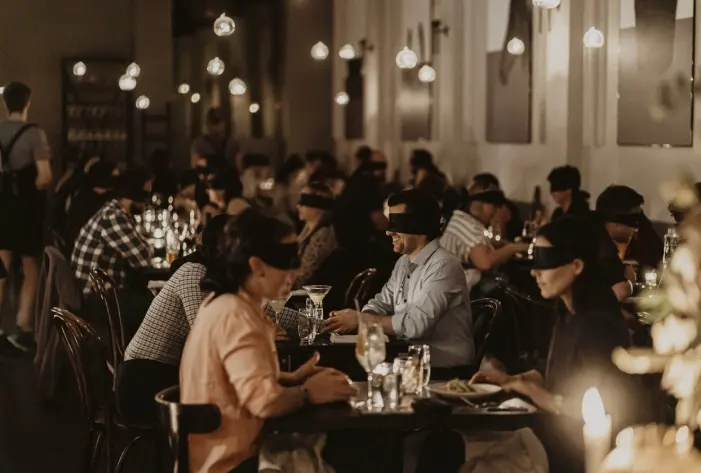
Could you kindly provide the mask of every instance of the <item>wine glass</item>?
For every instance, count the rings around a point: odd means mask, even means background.
[[[302,287],[307,293],[309,297],[314,303],[317,309],[323,309],[323,301],[325,297],[329,292],[332,288],[332,286],[322,285],[306,285]]]
[[[279,321],[280,315],[284,309],[285,306],[290,297],[290,293],[289,295],[279,299],[269,301],[270,306],[274,312],[275,319],[275,323],[279,326]]]
[[[181,248],[181,243],[180,239],[178,235],[174,230],[170,229],[166,235],[166,260],[168,265],[172,265],[177,258],[180,252]]]
[[[385,361],[386,355],[386,350],[383,331],[381,324],[373,323],[368,324],[364,321],[359,320],[358,339],[356,343],[356,357],[359,362],[368,375],[368,407],[371,407],[373,395],[372,374],[376,367]],[[360,318],[364,317],[361,313]]]
[[[431,370],[430,359],[430,349],[429,345],[417,345],[409,345],[409,355],[417,358],[421,372],[419,389],[423,395],[430,381]]]

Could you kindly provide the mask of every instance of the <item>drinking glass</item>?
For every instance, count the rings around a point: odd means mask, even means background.
[[[166,260],[168,265],[172,265],[177,258],[180,252],[181,247],[181,243],[180,239],[175,231],[169,230],[166,236]]]
[[[297,319],[298,323],[298,333],[300,340],[300,344],[303,345],[311,344],[314,340],[316,336],[317,324],[315,319],[312,314],[305,311],[300,311],[300,315]]]
[[[307,293],[309,297],[314,303],[317,308],[322,308],[323,300],[333,287],[325,285],[307,285],[302,287]]]
[[[420,376],[419,390],[422,395],[425,393],[426,388],[430,381],[431,370],[430,359],[430,347],[427,345],[422,345],[418,344],[409,346],[409,354],[417,358],[419,364]]]
[[[679,243],[680,238],[675,228],[669,228],[664,238],[664,243],[663,264],[665,268],[669,265],[671,258]]]
[[[368,375],[368,407],[371,407],[374,392],[372,380],[372,372],[386,359],[386,351],[383,331],[380,324],[363,322],[361,327],[361,323],[359,320],[359,330],[358,339],[356,343],[356,357]]]
[[[419,361],[416,356],[399,356],[394,359],[393,366],[393,372],[398,375],[399,379],[400,395],[413,395],[417,393],[421,385],[421,373]]]
[[[286,297],[270,301],[269,303],[271,307],[274,312],[275,320],[276,325],[279,325],[279,318],[290,296],[289,293]]]

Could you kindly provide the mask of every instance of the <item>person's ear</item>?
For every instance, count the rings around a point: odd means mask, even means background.
[[[265,265],[261,259],[255,256],[251,256],[248,261],[250,266],[252,275],[259,277],[263,277],[265,274]]]
[[[582,274],[584,267],[584,262],[580,259],[575,259],[572,264],[574,265],[574,272],[576,276],[578,276]]]

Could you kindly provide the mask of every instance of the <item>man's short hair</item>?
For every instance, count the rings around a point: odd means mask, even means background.
[[[11,82],[5,86],[3,93],[3,97],[8,113],[22,112],[28,106],[31,95],[31,89],[26,84],[19,82]]]
[[[432,239],[437,238],[440,234],[442,216],[440,206],[437,200],[430,194],[420,189],[415,188],[401,191],[392,195],[388,200],[388,206],[392,207],[404,204],[406,206],[404,213],[416,215],[416,217],[424,220],[427,224],[435,229],[434,233],[427,235]]]
[[[361,146],[356,152],[356,158],[360,164],[365,164],[371,162],[373,151],[369,146]]]
[[[492,188],[500,189],[500,183],[498,179],[494,174],[490,173],[478,173],[473,177],[472,181],[475,188],[482,190],[486,190]]]

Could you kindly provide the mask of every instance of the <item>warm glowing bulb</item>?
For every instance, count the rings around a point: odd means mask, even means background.
[[[234,33],[235,29],[235,23],[233,19],[229,17],[224,13],[214,21],[213,28],[216,35],[220,37],[228,36]]]
[[[583,396],[582,409],[582,414],[586,427],[595,431],[599,431],[606,427],[607,423],[607,417],[603,403],[600,395],[598,389],[592,387],[587,390]]]
[[[138,78],[140,74],[141,70],[139,65],[134,62],[132,62],[132,63],[128,65],[126,70],[126,74],[134,78]]]
[[[433,82],[436,78],[436,73],[435,69],[431,66],[426,64],[419,69],[418,76],[419,80],[424,83],[429,83]]]
[[[339,105],[347,105],[349,102],[349,95],[344,91],[337,93],[335,97],[335,102]]]
[[[418,57],[416,53],[412,50],[405,46],[397,54],[395,59],[397,67],[401,69],[412,69],[417,66],[418,61]]]
[[[238,96],[242,95],[246,93],[247,87],[245,83],[242,79],[238,78],[234,78],[229,84],[229,90],[232,95]]]
[[[207,72],[211,75],[217,76],[221,75],[224,71],[225,67],[224,62],[220,58],[216,57],[209,61],[207,68]]]
[[[520,38],[514,37],[507,44],[507,50],[510,54],[518,56],[522,55],[525,51],[525,44]]]
[[[343,59],[347,60],[351,60],[355,58],[355,53],[356,55],[355,48],[350,44],[345,44],[340,48],[339,52],[339,56]]]
[[[190,90],[190,86],[189,84],[184,82],[185,83],[180,84],[178,88],[178,93],[183,94],[188,94]]]
[[[249,107],[249,112],[253,114],[257,113],[260,109],[260,105],[257,103],[251,103]]]
[[[82,76],[86,74],[87,68],[85,63],[81,61],[78,62],[73,65],[73,74],[76,76]]]
[[[200,101],[201,97],[199,93],[193,93],[190,99],[192,103],[197,103]]]
[[[547,9],[551,9],[556,8],[560,5],[561,1],[562,0],[533,0],[533,4],[534,6],[543,8]]]
[[[136,107],[141,110],[144,110],[148,108],[150,104],[150,100],[147,96],[143,95],[137,98],[136,103]]]
[[[121,90],[125,91],[129,91],[134,90],[137,84],[136,78],[127,74],[123,74],[120,78],[118,83]]]
[[[585,34],[583,39],[584,45],[588,48],[599,48],[603,47],[605,40],[604,35],[601,31],[594,27],[590,27]]]
[[[319,41],[311,48],[311,56],[316,60],[323,60],[327,58],[329,53],[329,49],[323,42]]]

